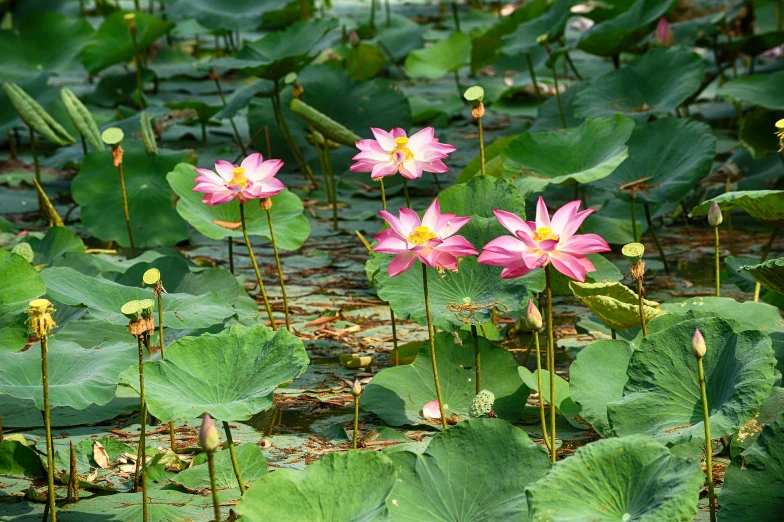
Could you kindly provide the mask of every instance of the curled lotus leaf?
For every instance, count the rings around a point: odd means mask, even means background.
[[[612,329],[619,330],[640,326],[639,303],[639,296],[629,288],[618,282],[590,283],[583,283],[572,281],[568,284],[574,295]],[[643,300],[643,311],[646,323],[659,316],[666,314],[661,309],[659,303],[648,300]]]

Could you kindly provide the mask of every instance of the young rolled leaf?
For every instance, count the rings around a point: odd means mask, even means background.
[[[153,154],[158,155],[159,152],[155,135],[153,128],[154,120],[150,115],[143,111],[140,116],[141,133],[143,142],[148,154]]]
[[[35,131],[44,136],[52,142],[60,146],[71,145],[75,143],[74,138],[38,103],[16,84],[12,82],[3,82],[3,88],[14,106],[19,115],[25,123]]]
[[[98,127],[90,112],[73,92],[66,87],[61,88],[61,97],[71,120],[78,131],[95,150],[101,151],[105,150],[105,146],[101,138]]]
[[[587,283],[582,283],[575,281],[570,281],[569,286],[574,296],[587,306],[611,329],[621,330],[640,326],[638,294],[619,282]],[[653,301],[644,300],[644,313],[646,323],[655,318],[665,313],[660,308],[660,304]]]
[[[356,142],[362,139],[357,135],[339,123],[317,110],[303,102],[297,98],[292,98],[290,107],[293,112],[302,118],[329,139],[346,146],[354,147]]]

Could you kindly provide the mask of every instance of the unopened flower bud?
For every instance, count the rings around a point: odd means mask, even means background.
[[[199,445],[206,451],[211,452],[216,450],[220,443],[218,433],[213,420],[209,414],[205,413],[203,417],[199,435]]]
[[[692,339],[692,352],[695,358],[702,359],[705,355],[707,350],[706,346],[705,341],[699,329],[696,329]]]
[[[716,227],[722,223],[723,219],[722,211],[716,201],[712,201],[708,214],[708,221],[711,226]]]
[[[360,43],[360,38],[358,34],[355,30],[351,30],[349,34],[349,42],[352,47],[358,47]]]
[[[355,379],[351,392],[351,393],[354,397],[358,397],[360,396],[362,392],[362,388],[360,383],[358,379]]]
[[[261,209],[266,211],[271,209],[272,207],[272,203],[271,199],[268,197],[260,200],[259,203]]]
[[[540,312],[531,299],[529,300],[526,313],[526,324],[529,330],[533,331],[537,331],[541,329],[543,325],[542,317]]]
[[[655,34],[655,41],[658,45],[667,46],[673,46],[675,42],[674,39],[674,34],[667,20],[663,16],[658,22]]]

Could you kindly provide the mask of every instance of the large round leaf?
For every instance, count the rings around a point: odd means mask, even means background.
[[[720,521],[751,520],[758,522],[778,522],[784,509],[784,414],[779,414],[774,422],[764,428],[759,438],[727,467],[721,492],[721,502]]]
[[[466,183],[456,184],[440,193],[438,197],[442,212],[451,213],[460,216],[468,216],[495,219],[493,211],[500,210],[511,212],[525,219],[525,197],[516,186],[504,179],[481,175],[471,179]]]
[[[97,495],[91,498],[81,500],[77,503],[71,503],[58,512],[58,519],[64,522],[83,522],[93,520],[105,522],[123,522],[143,520],[142,492],[108,495]],[[157,521],[202,520],[212,511],[212,501],[210,496],[194,495],[171,489],[160,489],[150,487],[148,491],[148,520]]]
[[[758,74],[734,79],[724,84],[718,89],[718,93],[735,101],[760,106],[772,110],[784,110],[784,102],[780,94],[784,88],[784,70],[767,74]]]
[[[626,145],[634,127],[633,121],[620,115],[616,115],[608,118],[594,118],[587,120],[578,127],[552,132],[526,132],[508,145],[503,154],[502,161],[505,169],[504,176],[508,178],[526,178],[522,181],[529,192],[541,192],[548,184],[587,183],[609,176],[628,157],[628,149]]]
[[[740,267],[737,271],[747,271],[757,281],[763,286],[776,292],[780,293],[784,293],[784,258],[778,258],[769,260],[763,263],[755,265],[745,265]]]
[[[704,78],[704,65],[702,59],[695,53],[683,49],[658,47],[649,51],[642,57],[630,65],[607,73],[593,80],[578,92],[574,104],[574,112],[578,117],[604,116],[617,113],[621,113],[636,119],[646,119],[650,113],[660,113],[672,111],[684,102],[698,90]]]
[[[569,13],[570,0],[557,0],[545,13],[529,21],[522,23],[510,34],[503,37],[501,51],[505,55],[514,56],[527,53],[534,49],[541,47],[537,40],[543,35],[547,35],[549,41],[557,41],[563,33]]]
[[[24,312],[28,307],[30,301],[44,294],[46,287],[40,275],[22,256],[5,251],[0,250],[0,296],[0,352],[5,350],[16,351],[24,347],[28,338],[28,329],[25,323],[27,316]]]
[[[608,418],[614,432],[620,436],[637,433],[649,434],[663,440],[676,443],[704,437],[703,414],[696,360],[691,352],[691,338],[698,327],[707,344],[707,355],[703,358],[712,436],[719,437],[732,433],[754,416],[762,403],[768,396],[774,380],[774,358],[769,337],[757,330],[734,331],[732,324],[720,318],[704,317],[681,322],[658,332],[649,334],[633,353],[627,373],[629,379],[625,386],[622,399],[608,404]]]
[[[584,33],[578,44],[578,48],[592,54],[603,56],[613,56],[625,51],[648,35],[656,21],[673,6],[673,0],[638,0],[630,4],[630,8],[614,18],[599,22]]]
[[[351,451],[342,453],[330,453],[301,472],[283,468],[260,479],[242,498],[234,510],[249,522],[259,521],[270,522],[313,521],[323,522],[370,521],[383,512],[384,502],[396,481],[393,463],[381,453],[370,451]]]
[[[281,9],[288,4],[290,0],[266,0],[262,5],[256,0],[176,0],[166,10],[167,19],[177,22],[191,19],[195,19],[202,26],[215,30],[222,29],[233,32],[244,31],[253,31],[261,25],[263,12]]]
[[[48,361],[49,387],[49,398],[51,407],[65,406],[77,409],[84,409],[92,404],[103,405],[114,399],[119,374],[139,359],[135,344],[127,343],[113,343],[100,348],[86,349],[76,344],[53,339],[49,342]],[[0,392],[21,399],[32,399],[38,409],[43,410],[43,397],[40,343],[23,352],[15,353],[0,351]]]
[[[465,420],[434,437],[423,454],[404,451],[390,453],[398,478],[386,503],[391,520],[421,521],[425,518],[430,521],[455,522],[474,522],[496,520],[527,520],[528,508],[524,488],[543,477],[551,467],[546,451],[542,447],[535,445],[523,431],[502,420],[478,418]]]
[[[514,279],[500,279],[500,268],[478,263],[475,257],[461,258],[458,271],[445,271],[441,274],[438,270],[427,268],[428,288],[433,322],[436,327],[450,331],[456,331],[469,324],[478,325],[489,321],[494,307],[503,312],[516,310],[525,305],[533,292],[541,291],[544,286],[542,270],[535,271],[525,277]],[[418,260],[410,270],[392,278],[388,274],[388,266],[394,256],[384,255],[374,279],[379,297],[388,302],[398,317],[412,320],[423,326],[427,323],[422,280],[422,265]],[[474,218],[459,231],[478,251],[491,240],[503,234],[505,230],[493,219]]]
[[[706,201],[693,208],[690,216],[703,216],[708,214],[711,204],[715,201],[722,210],[742,209],[755,219],[776,228],[784,227],[784,190],[752,190],[748,191],[742,191],[728,192]]]
[[[610,176],[597,181],[594,185],[628,201],[630,192],[619,188],[645,178],[641,189],[636,191],[636,200],[653,205],[671,201],[679,201],[710,171],[715,153],[716,140],[708,124],[691,120],[666,118],[647,123],[638,123],[628,140],[629,156]]]
[[[633,291],[619,282],[587,283],[581,283],[577,281],[570,281],[569,286],[573,294],[606,324],[610,329],[621,330],[640,326],[639,296]],[[664,314],[658,303],[644,299],[643,306],[643,311],[646,323],[659,316]]]
[[[176,208],[178,213],[201,233],[212,239],[221,239],[229,237],[243,238],[242,228],[234,226],[240,223],[239,203],[235,200],[220,205],[210,206],[202,203],[203,194],[193,192],[195,175],[193,165],[186,163],[179,163],[166,177],[172,189],[179,197]],[[310,226],[303,212],[303,205],[298,196],[288,190],[285,190],[271,198],[273,205],[271,210],[273,227],[276,235],[276,242],[279,248],[285,250],[294,250],[299,249],[310,234]],[[262,236],[269,240],[271,236],[267,214],[257,203],[252,201],[246,205],[245,211],[247,231],[252,236]],[[231,224],[234,228],[226,227]]]
[[[700,489],[704,482],[704,476],[698,462],[671,455],[668,448],[648,437],[636,435],[615,439],[600,440],[578,449],[573,456],[556,464],[547,476],[526,489],[530,506],[529,515],[531,520],[546,520],[554,522],[580,521],[605,522],[688,522],[696,515]]]
[[[141,142],[127,142],[124,146],[123,169],[131,226],[136,248],[174,245],[189,237],[186,224],[174,209],[171,191],[166,181],[166,173],[174,169],[177,164],[185,161],[196,162],[192,151],[175,151],[162,149],[158,155],[148,155]],[[105,241],[113,241],[124,247],[130,246],[124,215],[120,184],[117,169],[113,166],[111,151],[97,151],[86,154],[79,173],[72,183],[73,199],[81,205],[82,224],[96,237]]]
[[[282,329],[275,332],[263,325],[258,324],[251,327],[234,325],[218,334],[204,334],[198,337],[187,337],[174,342],[166,351],[166,359],[145,364],[145,396],[150,414],[163,421],[195,418],[206,412],[222,421],[242,421],[271,406],[274,399],[273,394],[276,386],[302,375],[309,361],[302,343],[297,337]],[[135,368],[121,376],[131,387],[138,388],[138,378],[134,379]]]
[[[242,473],[243,482],[253,484],[268,473],[266,460],[259,446],[253,443],[243,443],[236,448],[236,458]],[[171,481],[194,493],[210,489],[210,475],[206,459],[199,459],[203,462],[194,462],[193,466],[177,474]],[[216,452],[214,458],[216,485],[217,489],[226,489],[237,488],[238,484],[233,468],[230,452],[226,450]]]
[[[413,78],[420,78],[437,79],[449,73],[456,71],[469,63],[471,52],[471,39],[466,33],[454,32],[450,36],[427,47],[410,52],[405,61],[405,70],[407,75]]]
[[[64,256],[69,253],[76,253],[85,254],[85,249],[84,244],[81,238],[71,230],[62,226],[57,226],[49,229],[46,233],[43,238],[29,237],[26,242],[31,246],[34,253],[33,265],[37,266],[42,265],[51,265]]]
[[[436,398],[429,344],[426,340],[422,345],[416,359],[412,364],[384,369],[373,377],[362,396],[361,405],[363,409],[374,413],[391,426],[423,424],[422,407]],[[470,404],[475,394],[474,346],[470,336],[464,335],[458,342],[453,334],[438,333],[435,340],[439,378],[446,416],[455,415],[467,417]],[[529,392],[528,386],[522,383],[517,371],[518,364],[510,353],[481,336],[479,342],[482,373],[482,386],[495,395],[494,409],[500,417],[512,421],[519,419]]]

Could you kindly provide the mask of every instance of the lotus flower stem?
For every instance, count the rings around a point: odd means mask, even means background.
[[[315,143],[318,158],[322,173],[323,180],[328,202],[333,205],[333,196],[326,163],[324,158],[325,150],[328,146],[325,139],[323,144]],[[310,130],[315,132],[312,126]]]
[[[233,238],[229,237],[227,238],[228,242],[228,249],[229,265],[230,271],[233,275],[234,273],[233,247],[232,239]]]
[[[284,280],[283,272],[275,237],[270,207],[266,209],[270,231],[270,236],[277,268],[283,301],[285,319],[286,329],[290,331],[290,320],[288,303]]]
[[[113,160],[118,170],[119,177],[120,181],[121,195],[123,203],[123,209],[126,228],[128,234],[132,257],[136,257],[136,252],[130,220],[129,211],[126,188],[124,178],[122,158],[123,154],[122,147],[118,144],[112,148],[112,152]]]
[[[329,177],[329,184],[331,188],[332,200],[333,230],[338,232],[338,203],[337,188],[335,180],[334,170],[331,159],[331,155],[328,144],[325,141],[324,148],[324,157],[325,163]]]
[[[714,483],[713,484],[712,461],[712,441],[710,431],[710,413],[706,390],[706,383],[703,366],[703,359],[706,352],[705,340],[697,329],[692,342],[692,348],[693,354],[697,360],[699,380],[703,410],[703,417],[705,437],[706,461],[706,476],[708,484],[710,515],[711,522],[716,522]]]
[[[632,230],[632,234],[633,242],[638,242],[639,240],[637,233],[636,214],[635,195],[633,190],[631,196],[631,210]]]
[[[215,518],[215,522],[221,522],[222,520],[220,506],[220,502],[218,496],[218,491],[216,482],[216,478],[214,460],[214,451],[207,451],[208,468],[210,476],[211,491]]]
[[[558,86],[556,66],[555,60],[554,60],[551,67],[553,75],[555,93],[557,105],[562,126],[562,128],[566,129],[567,125],[565,117],[561,100],[559,86]]]
[[[70,456],[69,487],[69,495],[68,502],[79,502],[79,481],[77,464],[75,450],[72,441],[69,441]]]
[[[663,248],[655,232],[655,228],[651,216],[649,206],[645,203],[644,208],[650,234],[656,246],[661,258],[665,271],[668,275],[670,272],[670,267]]]
[[[615,329],[610,329],[611,333],[611,337],[612,339],[616,339],[617,338],[616,331]]]
[[[136,75],[137,93],[139,98],[139,102],[142,108],[147,107],[144,99],[142,77],[142,60],[138,50],[137,35],[137,31],[135,17],[135,13],[129,13],[124,16],[124,20],[128,27],[131,38],[134,54],[134,59],[136,67]]]
[[[272,98],[273,111],[280,131],[284,139],[287,143],[302,173],[307,175],[313,185],[318,185],[311,168],[305,160],[299,147],[294,140],[289,128],[281,107],[280,96],[278,89],[278,82],[276,79],[274,87],[274,92]]]
[[[405,195],[406,204],[408,208],[412,208],[411,206],[411,202],[409,194],[408,187],[407,179],[403,177],[404,197]]]
[[[715,271],[715,291],[716,297],[720,297],[720,244],[719,231],[718,226],[714,227],[714,237]]]
[[[36,141],[32,127],[28,126],[30,139],[30,143],[31,153],[33,158],[34,168],[34,177],[36,181],[40,184],[41,180],[39,159],[37,152]],[[41,194],[38,196],[39,208],[39,214],[43,216],[45,204],[42,200]]]
[[[572,70],[576,78],[581,81],[583,80],[582,76],[581,76],[576,67],[570,55],[567,50],[564,56],[565,56],[565,60],[566,62]]]
[[[12,160],[17,160],[17,154],[16,143],[14,139],[13,135],[10,129],[6,131],[7,136],[7,140],[9,148],[9,152]]]
[[[476,325],[471,325],[471,332],[473,340],[474,347],[475,363],[475,367],[476,395],[482,390],[481,381],[481,358],[480,354],[478,334]]]
[[[248,250],[257,279],[262,296],[270,323],[273,330],[277,330],[277,325],[273,316],[272,310],[267,296],[266,291],[251,244],[247,231],[244,208],[244,203],[239,203],[242,230],[246,246]]]
[[[48,490],[47,502],[49,507],[50,519],[53,522],[57,521],[55,500],[54,473],[54,453],[51,429],[48,368],[47,356],[48,350],[48,336],[45,332],[41,337],[40,341],[41,347],[42,373],[43,400],[44,402],[44,417],[47,452],[47,468]]]
[[[552,453],[551,443],[548,437],[548,433],[544,405],[541,359],[539,336],[538,331],[532,331],[532,335],[535,343],[537,366],[538,404],[539,403],[540,416],[543,438],[548,451]],[[551,404],[551,410],[553,407]]]
[[[527,64],[530,75],[533,83],[537,98],[541,100],[542,98],[542,94],[538,85],[534,68],[532,60],[530,53],[526,53]]]
[[[389,307],[390,313],[394,358],[394,365],[399,366],[399,361],[398,342],[396,330],[396,320],[394,312],[391,307]],[[379,178],[382,201],[382,210],[386,211],[387,207],[385,189],[383,177]],[[370,246],[368,243],[368,249],[370,252]]]
[[[462,33],[458,14],[458,9],[456,1],[453,1],[451,4],[453,17],[455,25],[455,29],[457,33]]]
[[[236,479],[237,479],[241,495],[244,495],[245,491],[246,491],[245,484],[242,478],[240,469],[236,455],[235,448],[229,424],[227,421],[223,421],[223,427],[226,434],[227,444],[229,450],[233,468]]]
[[[232,116],[229,119],[235,138],[241,149],[244,156],[247,156],[247,151]],[[213,78],[221,100],[224,107],[225,108],[227,104],[222,88],[220,84],[219,77],[213,68],[209,76]]]
[[[359,412],[360,398],[362,391],[361,385],[358,379],[355,379],[351,391],[354,401],[353,433],[352,438],[353,449],[356,450],[357,448],[357,441],[359,428],[358,424]]]
[[[447,429],[447,425],[444,408],[438,373],[434,335],[435,335],[432,321],[429,296],[428,292],[427,271],[427,266],[422,262],[423,288],[428,328],[429,341],[431,360],[433,369],[434,381],[439,407],[441,422],[443,429]]]
[[[555,395],[555,363],[552,302],[552,293],[550,269],[550,262],[545,267],[545,289],[547,300],[546,320],[547,326],[547,340],[548,368],[550,379],[550,396],[551,400],[550,409],[550,436],[551,462],[556,462],[556,409],[552,402]]]
[[[778,234],[780,229],[776,228],[772,232],[767,243],[764,248],[761,256],[760,263],[764,263],[765,262],[772,247],[774,241]],[[758,302],[760,297],[761,285],[759,282],[756,282],[754,292],[754,302]]]
[[[146,430],[147,412],[144,391],[144,373],[143,369],[144,359],[144,349],[142,335],[137,336],[139,360],[139,385],[141,406],[140,419],[140,430],[139,449],[137,458],[136,469],[140,472],[139,477],[142,488],[143,518],[143,522],[148,522],[148,504],[146,474]]]
[[[638,309],[639,307],[640,322],[642,331],[644,337],[647,336],[647,331],[644,314],[644,291],[642,277],[638,277],[636,280],[636,284],[639,302]]]

